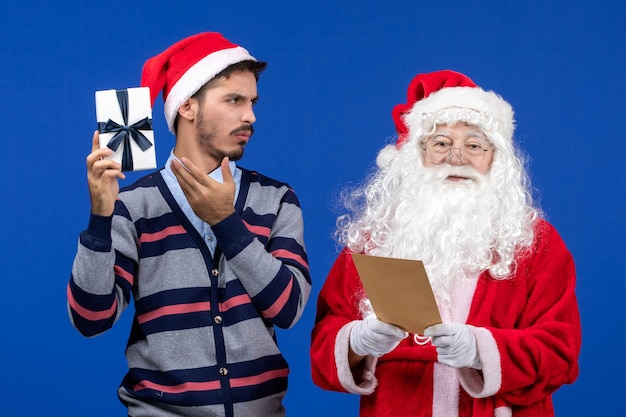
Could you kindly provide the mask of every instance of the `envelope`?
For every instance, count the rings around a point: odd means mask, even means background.
[[[425,328],[442,321],[428,277],[422,261],[390,258],[356,254],[351,254],[366,293],[371,303],[376,316],[382,321],[398,326],[410,333],[423,335]]]

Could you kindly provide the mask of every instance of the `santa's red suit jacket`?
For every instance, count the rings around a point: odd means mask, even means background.
[[[359,369],[351,370],[348,365],[348,344],[350,330],[361,317],[358,305],[364,293],[350,253],[344,250],[336,260],[319,295],[311,348],[312,375],[315,383],[323,389],[361,394],[360,417],[466,416],[481,417],[530,416],[554,416],[551,394],[564,384],[573,383],[578,375],[578,359],[581,342],[580,320],[575,291],[575,270],[573,258],[555,229],[547,222],[540,220],[536,224],[534,245],[530,253],[518,259],[513,278],[495,281],[486,271],[480,275],[472,300],[467,321],[475,334],[483,367],[481,371],[467,368],[455,369],[438,363],[435,348],[429,343],[419,346],[412,336],[404,339],[396,349],[378,359],[368,356]]]

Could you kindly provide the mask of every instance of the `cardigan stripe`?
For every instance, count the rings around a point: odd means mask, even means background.
[[[117,304],[114,299],[113,303],[110,308],[103,310],[98,311],[90,310],[81,306],[74,298],[69,285],[67,291],[67,295],[69,304],[72,309],[81,317],[87,320],[92,321],[97,321],[104,320],[108,319],[113,316],[117,308]]]
[[[176,235],[185,234],[186,232],[182,226],[170,226],[158,232],[152,233],[143,233],[140,238],[140,242],[143,244],[149,242],[153,242],[165,239],[166,238],[171,235]]]
[[[269,237],[271,229],[268,227],[264,226],[252,225],[244,221],[244,223],[248,230],[260,236],[267,238]]]

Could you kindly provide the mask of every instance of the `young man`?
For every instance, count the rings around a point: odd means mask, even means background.
[[[314,382],[324,389],[361,394],[360,413],[361,417],[420,416],[451,417],[553,416],[552,393],[564,384],[576,381],[581,332],[575,289],[575,274],[573,258],[557,233],[532,204],[529,182],[513,143],[514,120],[511,106],[494,93],[481,90],[466,76],[449,70],[417,75],[409,86],[407,103],[394,107],[393,116],[399,135],[397,143],[381,150],[377,159],[378,169],[368,183],[351,193],[348,207],[357,207],[354,212],[340,218],[337,236],[345,247],[332,268],[320,293],[311,349],[312,370]],[[350,253],[423,260],[444,323],[428,327],[423,334],[410,336],[402,329],[379,320],[370,307]]]
[[[298,199],[289,185],[235,165],[253,132],[258,75],[267,66],[217,33],[203,33],[181,40],[143,65],[142,86],[150,86],[152,103],[163,90],[165,119],[177,141],[165,167],[120,190],[117,180],[125,178],[120,165],[107,158],[112,151],[98,148],[98,133],[94,133],[92,153],[87,157],[88,182],[91,199],[91,216],[87,230],[82,232],[68,288],[68,305],[71,322],[83,335],[94,336],[111,328],[133,297],[135,314],[126,352],[129,369],[118,390],[119,399],[127,406],[130,417],[185,416],[284,416],[282,401],[287,387],[288,366],[277,345],[274,327],[289,328],[300,318],[310,293],[311,283],[303,233],[303,219]]]

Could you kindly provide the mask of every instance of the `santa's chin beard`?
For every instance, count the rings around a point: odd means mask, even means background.
[[[423,260],[430,279],[436,291],[447,287],[461,275],[481,271],[489,267],[491,260],[491,250],[495,236],[490,226],[492,217],[496,214],[495,193],[490,191],[487,177],[468,167],[447,165],[424,169],[421,176],[405,176],[400,186],[394,220],[385,243],[375,251],[383,256]],[[464,178],[458,181],[451,181],[449,177]]]

